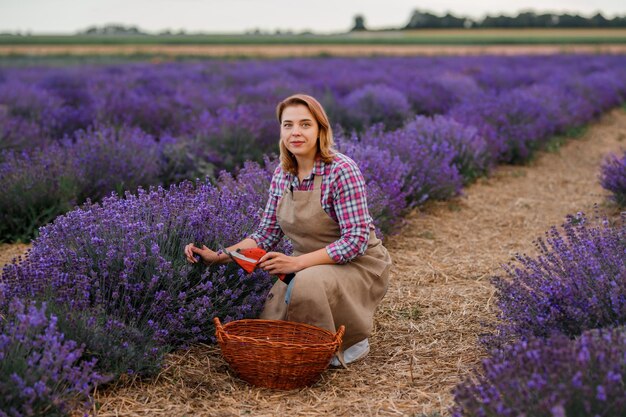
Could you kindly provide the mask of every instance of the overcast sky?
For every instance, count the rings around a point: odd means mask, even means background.
[[[607,17],[626,14],[626,0],[510,0],[505,3],[501,0],[442,0],[429,2],[412,0],[150,0],[0,0],[0,32],[73,33],[94,25],[100,26],[111,23],[134,25],[147,32],[157,32],[167,30],[194,32],[241,32],[257,28],[268,31],[287,30],[298,32],[306,30],[323,33],[349,30],[355,14],[363,14],[368,28],[399,27],[407,23],[412,11],[418,9],[439,14],[450,12],[458,16],[480,18],[488,14],[515,14],[522,10],[532,9],[539,12],[573,12],[590,15],[600,11]]]

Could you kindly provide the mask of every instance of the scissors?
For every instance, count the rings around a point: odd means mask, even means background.
[[[238,249],[235,251],[229,251],[226,249],[222,249],[223,252],[230,256],[232,260],[248,273],[252,273],[257,268],[259,260],[268,252],[260,248],[250,248],[248,249]],[[288,274],[277,274],[277,277],[286,284],[289,284],[294,277],[296,273],[290,273]]]

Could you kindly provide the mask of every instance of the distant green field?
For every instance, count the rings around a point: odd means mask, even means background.
[[[142,35],[126,36],[110,35],[106,36],[98,35],[36,35],[28,36],[0,35],[0,45],[153,45],[269,45],[282,44],[286,45],[303,44],[373,44],[406,45],[410,44],[427,45],[489,45],[542,44],[626,44],[626,29],[487,29],[447,30],[424,30],[367,32],[328,35],[218,35]]]

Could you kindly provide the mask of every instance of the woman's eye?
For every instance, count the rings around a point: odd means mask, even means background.
[[[291,126],[291,124],[284,124],[283,127],[286,128],[290,128]]]
[[[308,123],[303,123],[302,126],[305,127],[310,127],[310,124]]]

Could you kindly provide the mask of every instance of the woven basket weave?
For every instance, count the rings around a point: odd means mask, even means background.
[[[325,369],[341,344],[345,328],[341,325],[336,334],[320,328],[306,324],[275,320],[239,320],[222,325],[217,317],[213,319],[216,327],[216,336],[221,348],[222,354],[233,370],[240,378],[255,386],[279,389],[295,389],[310,385],[316,381]]]

